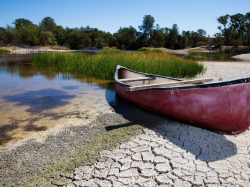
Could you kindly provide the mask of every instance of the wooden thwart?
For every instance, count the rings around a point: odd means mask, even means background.
[[[118,79],[118,81],[123,82],[130,82],[134,81],[147,80],[153,80],[153,78],[151,77],[135,77],[137,78],[123,79]]]
[[[189,80],[176,82],[160,83],[156,84],[144,85],[128,87],[127,86],[126,91],[130,91],[143,90],[155,88],[162,86],[167,87],[177,86],[187,84],[197,84],[205,82],[209,82],[213,80],[214,79],[208,78],[203,79]]]

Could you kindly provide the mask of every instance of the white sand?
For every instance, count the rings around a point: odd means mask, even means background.
[[[220,77],[221,78],[224,80],[229,80],[241,78],[250,77],[250,62],[201,62],[199,63],[203,63],[207,69],[205,73],[203,75],[199,75],[195,78],[213,78],[215,82],[219,81]]]

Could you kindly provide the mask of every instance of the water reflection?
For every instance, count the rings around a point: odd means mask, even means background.
[[[66,91],[54,89],[42,89],[44,90],[32,91],[28,91],[24,93],[20,94],[16,94],[8,96],[4,96],[3,99],[4,99],[8,102],[14,102],[16,106],[29,106],[29,108],[25,111],[32,113],[39,113],[45,110],[52,109],[60,106],[69,104],[68,100],[75,98],[77,96],[67,93]]]
[[[88,75],[76,74],[65,72],[57,72],[55,67],[45,66],[37,68],[33,65],[31,63],[36,54],[8,54],[4,55],[0,55],[0,123],[0,145],[5,143],[9,141],[35,137],[38,131],[44,131],[53,127],[64,124],[64,117],[72,113],[80,111],[90,110],[95,103],[102,102],[113,102],[115,99],[115,86],[114,81],[97,79]]]

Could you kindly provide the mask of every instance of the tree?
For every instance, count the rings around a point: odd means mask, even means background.
[[[38,32],[39,32],[38,30],[38,26],[36,25],[25,25],[27,26],[23,26],[25,27],[21,29],[22,33],[21,31],[21,41],[24,43],[32,45],[37,45],[39,43]]]
[[[104,46],[103,39],[101,38],[96,38],[95,41],[95,45],[98,49],[102,49]]]
[[[194,46],[195,48],[196,46],[196,44],[199,40],[199,33],[192,31],[191,32],[191,39],[193,40]]]
[[[207,34],[205,30],[201,29],[198,29],[197,31],[199,35],[199,37],[202,37],[206,35]]]
[[[169,34],[167,38],[166,45],[167,48],[179,48],[178,42],[178,38],[179,32],[177,24],[174,24],[170,30],[169,29]]]
[[[6,29],[2,27],[0,27],[0,41],[3,41],[5,38]]]
[[[16,25],[14,27],[14,29],[19,29],[23,28],[27,25],[33,25],[33,24],[30,20],[22,18],[18,19],[16,19],[12,24]]]
[[[164,45],[164,31],[165,31],[164,29],[160,29],[160,26],[157,24],[155,29],[151,31],[150,35],[150,39],[149,41],[150,45],[153,45],[155,47],[163,47]]]
[[[131,49],[135,48],[136,38],[137,31],[134,27],[130,26],[128,27],[121,28],[113,35],[115,36],[117,40],[118,48],[122,48]]]
[[[142,31],[142,41],[145,40],[147,46],[147,43],[148,37],[152,29],[153,29],[155,20],[154,19],[151,15],[146,15],[143,17],[143,21],[141,26],[138,26],[139,30]]]
[[[244,24],[246,20],[244,15],[239,13],[231,16],[230,17],[231,23],[233,28],[239,31],[240,36],[241,34],[241,33],[244,29]]]
[[[224,30],[223,34],[225,39],[226,39],[226,45],[228,45],[229,41],[229,34],[232,28],[231,27],[227,28],[226,27],[229,22],[228,21],[228,20],[230,16],[228,14],[224,16],[221,16],[218,18],[217,19],[218,22],[224,26]],[[221,27],[218,27],[219,30],[221,30]]]
[[[55,19],[53,19],[50,17],[45,17],[39,24],[39,29],[42,30],[54,32],[54,31],[56,28],[56,24],[54,20]]]
[[[65,29],[61,26],[56,26],[56,28],[54,32],[55,33],[55,37],[57,41],[58,45],[63,45],[65,43],[66,33]]]
[[[249,45],[250,45],[250,12],[248,12],[247,14],[246,12],[245,19],[246,19],[245,26],[245,31],[244,29],[245,33],[246,39],[246,44]]]

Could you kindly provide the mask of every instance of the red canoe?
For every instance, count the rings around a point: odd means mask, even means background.
[[[225,134],[231,134],[233,135],[241,133],[247,129],[250,125],[250,78],[245,78],[227,81],[204,83],[212,79],[206,79],[186,81],[184,80],[143,73],[134,71],[121,66],[117,66],[115,77],[117,93],[126,101],[136,106],[149,112],[169,118],[198,127]]]

